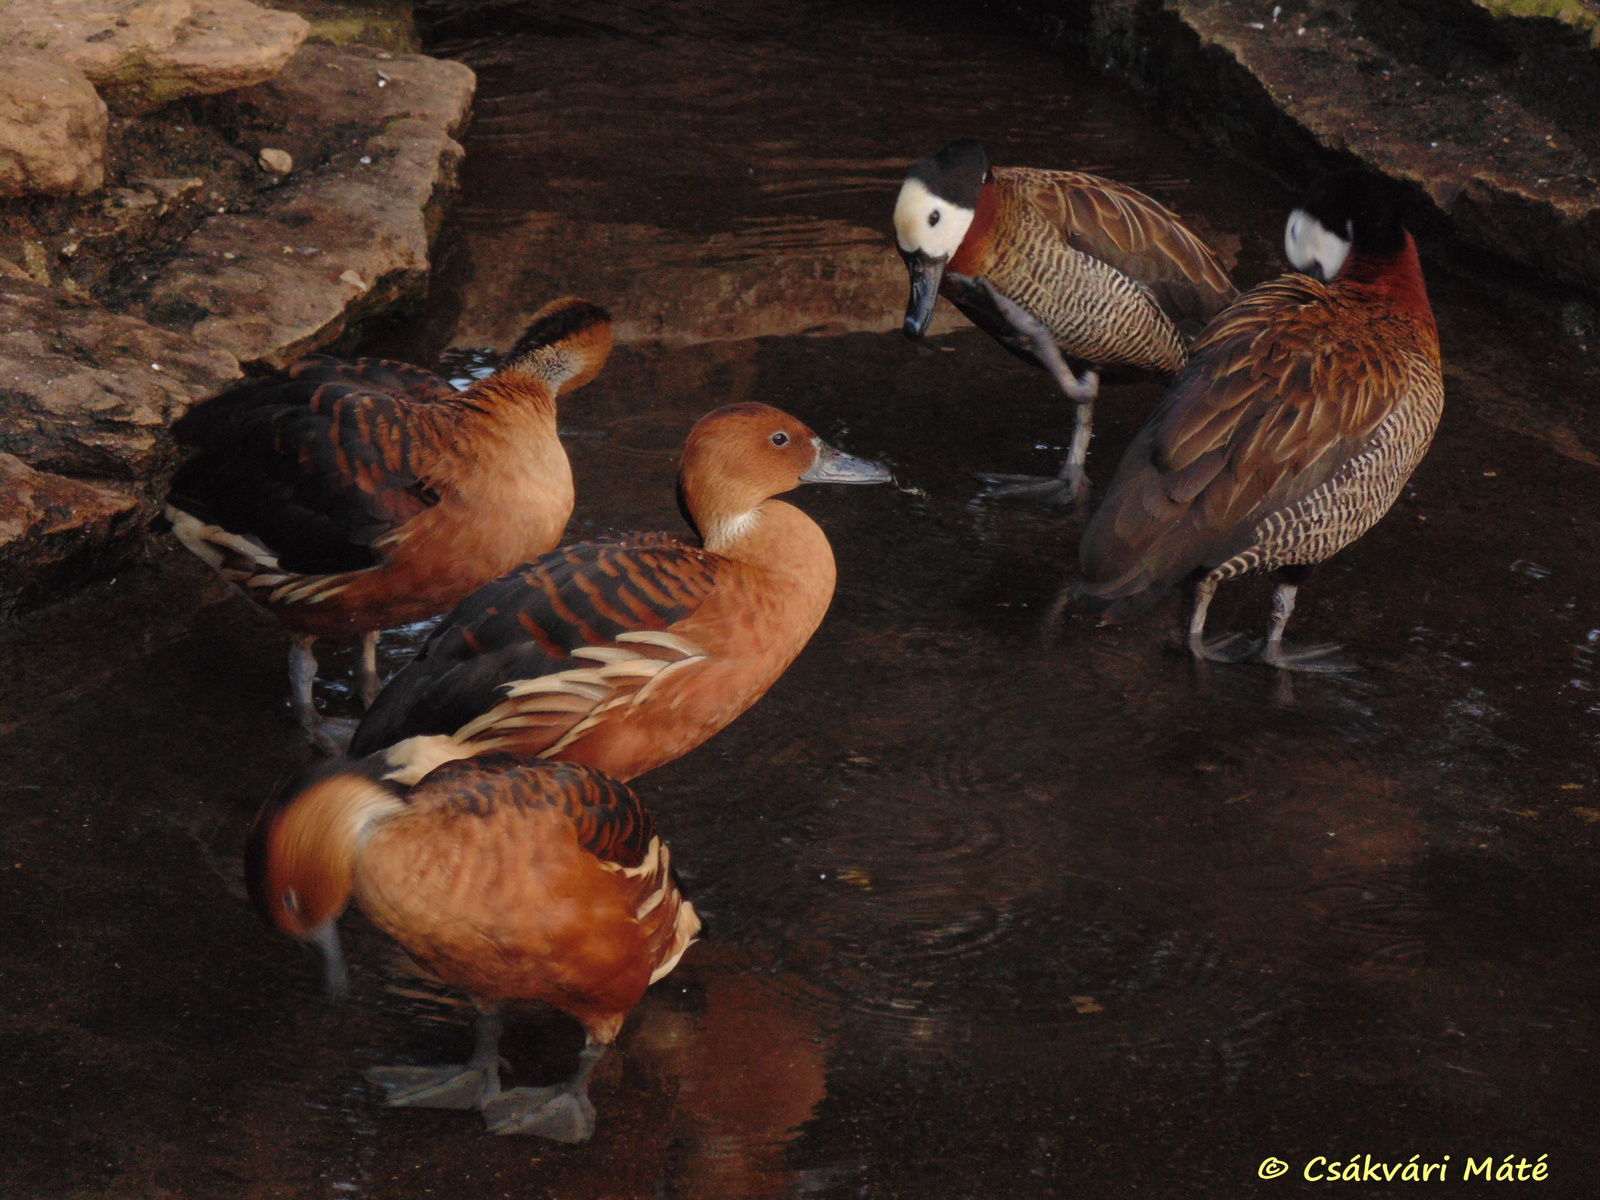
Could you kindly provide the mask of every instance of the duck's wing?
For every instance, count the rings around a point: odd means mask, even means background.
[[[490,752],[436,767],[409,792],[408,802],[435,813],[511,824],[555,816],[570,825],[579,846],[601,869],[587,880],[568,873],[558,881],[577,892],[556,897],[586,904],[579,910],[588,940],[607,937],[603,912],[615,911],[633,931],[625,940],[576,950],[557,937],[556,948],[565,947],[568,960],[554,965],[576,989],[595,998],[615,993],[617,975],[635,978],[632,997],[619,997],[624,1014],[646,985],[669,973],[698,934],[701,924],[691,904],[679,893],[668,848],[655,831],[651,816],[630,786],[582,764],[531,759],[517,754]],[[486,886],[503,885],[514,896],[519,890],[516,876],[528,864],[507,860],[485,874]],[[527,846],[508,828],[509,835],[472,843],[489,855],[516,856]],[[550,915],[571,922],[572,912]]]
[[[1237,297],[1237,290],[1216,255],[1172,212],[1148,196],[1120,183],[1080,172],[1013,169],[1003,174],[1019,196],[1078,251],[1101,261],[1146,287],[1166,315],[1191,337]]]
[[[175,475],[168,504],[220,533],[219,546],[231,537],[260,547],[258,560],[287,574],[327,574],[368,568],[382,561],[381,541],[440,500],[429,479],[448,447],[457,409],[440,401],[457,395],[449,385],[421,369],[379,362],[368,373],[385,386],[407,384],[403,391],[380,390],[362,378],[363,364],[313,362],[300,372],[245,384],[193,409],[173,427],[177,440],[200,447]]]
[[[1126,619],[1152,604],[1197,567],[1214,567],[1250,545],[1257,522],[1314,492],[1365,448],[1378,427],[1410,393],[1408,366],[1376,324],[1341,320],[1327,287],[1305,276],[1290,275],[1255,288],[1211,324],[1152,417],[1131,443],[1081,543],[1083,577],[1076,594],[1111,620]]]
[[[460,393],[452,384],[432,371],[396,360],[368,358],[344,359],[323,355],[308,355],[292,365],[286,373],[293,379],[316,386],[332,382],[346,383],[365,391],[378,392],[413,401],[440,401],[455,399]]]
[[[515,815],[541,808],[554,808],[572,824],[582,849],[603,861],[623,868],[636,868],[646,860],[655,836],[652,819],[630,787],[583,765],[549,761],[501,752],[492,752],[447,763],[435,768],[407,793],[406,803],[421,810],[438,810],[486,818]]]
[[[518,751],[548,752],[581,724],[637,697],[650,683],[677,664],[704,656],[702,649],[669,632],[670,627],[694,613],[716,585],[728,561],[665,533],[580,543],[556,550],[476,591],[446,617],[422,654],[388,683],[358,728],[349,751],[354,757],[372,753],[418,735],[449,734],[493,746],[514,732]]]

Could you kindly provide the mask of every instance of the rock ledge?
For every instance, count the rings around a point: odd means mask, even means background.
[[[232,94],[221,115],[252,160],[269,147],[289,153],[295,168],[244,211],[216,213],[204,219],[134,298],[131,312],[109,312],[73,286],[51,289],[16,269],[0,273],[0,616],[46,601],[116,566],[139,547],[181,454],[168,433],[173,420],[250,369],[274,369],[338,339],[353,323],[400,300],[426,292],[430,244],[454,187],[476,78],[467,67],[424,57],[307,45],[276,80]]]

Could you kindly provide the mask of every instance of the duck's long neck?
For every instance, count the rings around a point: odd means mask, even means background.
[[[556,391],[544,381],[515,370],[504,370],[475,384],[460,395],[456,402],[464,411],[468,422],[496,425],[534,426],[554,437],[557,426],[557,410]]]
[[[570,464],[558,434],[556,395],[543,381],[504,371],[475,385],[460,397],[457,423],[451,435],[456,452],[439,465],[436,480],[479,507],[491,521],[530,521],[538,535],[527,533],[522,554],[541,553],[555,545],[570,514],[574,498]],[[519,561],[513,558],[502,570]]]
[[[755,508],[744,513],[703,520],[701,524],[706,549],[721,556],[756,568],[792,576],[808,581],[826,581],[827,590],[831,594],[836,572],[832,551],[825,535],[812,519],[795,507],[774,499],[767,499]]]
[[[1397,252],[1384,255],[1351,253],[1339,273],[1336,282],[1352,290],[1359,290],[1369,299],[1378,300],[1409,313],[1424,324],[1437,340],[1437,330],[1427,293],[1417,249],[1411,234],[1407,231],[1403,247]]]
[[[946,269],[951,272],[969,276],[980,275],[999,211],[999,195],[996,184],[992,181],[982,184],[979,201],[972,223]]]

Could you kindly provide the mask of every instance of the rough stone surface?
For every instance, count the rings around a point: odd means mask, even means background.
[[[306,37],[310,26],[298,15],[261,8],[244,0],[51,0],[47,3],[16,3],[0,8],[0,45],[16,52],[44,52],[78,67],[98,88],[115,112],[143,112],[185,95],[222,92],[267,81],[280,72]]]
[[[0,452],[11,454],[40,470],[125,485],[152,511],[178,453],[165,431],[192,403],[212,394],[241,374],[233,356],[130,317],[67,301],[62,295],[19,280],[0,281]]]
[[[127,492],[35,470],[14,456],[0,452],[0,579],[11,586],[0,587],[0,619],[17,609],[93,578],[135,547],[142,527],[136,518],[140,503]]]
[[[106,106],[83,73],[67,63],[43,56],[0,52],[0,197],[37,193],[64,194],[92,192],[103,185],[108,117]]]
[[[459,64],[415,56],[378,57],[375,52],[309,45],[278,80],[237,99],[240,106],[268,115],[279,110],[307,114],[313,119],[274,132],[275,141],[299,163],[323,161],[254,212],[216,216],[206,221],[157,279],[145,311],[152,319],[232,354],[248,366],[279,368],[338,337],[351,321],[426,288],[429,248],[463,153],[453,136],[465,126],[476,80],[471,70]],[[332,130],[340,134],[334,153],[319,152]]]
[[[252,196],[253,210],[206,217],[163,267],[153,256],[150,284],[132,283],[134,313],[109,313],[67,278],[54,290],[43,244],[25,239],[21,265],[0,258],[0,452],[18,463],[0,482],[0,618],[115,568],[139,542],[181,456],[168,431],[176,417],[241,374],[240,362],[276,368],[339,337],[351,321],[427,288],[430,249],[463,152],[454,139],[468,119],[475,78],[463,65],[416,57],[307,45],[278,80],[206,102],[213,116],[253,161],[266,148],[292,154],[294,174]],[[201,179],[140,176],[137,187],[120,189],[106,200],[118,213],[158,214],[201,193]],[[83,520],[70,522],[52,497],[83,498]]]
[[[287,152],[276,148],[264,148],[259,153],[258,160],[263,170],[280,175],[289,174],[293,168],[293,159]]]
[[[1310,0],[1092,0],[1087,4],[1012,5],[1020,15],[1085,44],[1101,59],[1190,113],[1208,138],[1296,183],[1321,170],[1361,163],[1415,185],[1433,208],[1421,216],[1434,233],[1453,234],[1468,250],[1486,250],[1593,293],[1600,293],[1600,55],[1590,48],[1588,32],[1550,20],[1499,19],[1469,0]]]

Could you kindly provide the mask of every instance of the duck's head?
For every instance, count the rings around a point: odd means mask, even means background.
[[[528,376],[543,381],[557,394],[567,394],[584,386],[597,376],[609,357],[613,343],[612,316],[603,306],[570,295],[551,302],[538,311],[505,358],[495,374]]]
[[[1367,170],[1351,169],[1328,175],[1308,189],[1288,219],[1285,232],[1285,252],[1294,268],[1331,283],[1352,255],[1387,258],[1405,249],[1407,235],[1403,221],[1407,195],[1398,183]]]
[[[897,198],[894,219],[898,247],[909,271],[911,289],[903,328],[908,337],[922,338],[930,324],[944,270],[961,245],[976,216],[984,184],[989,177],[989,163],[982,143],[964,138],[913,164]]]
[[[806,483],[874,484],[892,481],[891,472],[879,464],[850,456],[823,442],[806,424],[778,409],[759,403],[741,403],[718,409],[696,423],[686,441],[678,483],[680,503],[708,549],[719,551],[757,527],[764,501]]]
[[[336,996],[345,989],[345,965],[335,923],[350,900],[355,849],[369,821],[380,812],[402,803],[388,786],[346,769],[323,768],[268,802],[257,818],[245,846],[246,883],[254,906],[271,927],[315,946],[322,954],[328,991]]]

